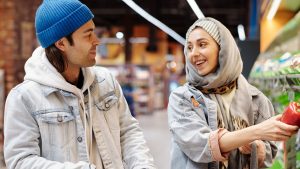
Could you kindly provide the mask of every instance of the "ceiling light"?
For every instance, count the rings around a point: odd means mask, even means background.
[[[281,2],[281,0],[272,0],[272,3],[268,13],[267,18],[270,22],[271,21],[275,15],[278,9]]]
[[[165,32],[173,38],[183,45],[184,45],[185,41],[185,39],[178,34],[167,26],[152,16],[144,10],[134,2],[131,0],[121,0],[125,3],[136,12],[146,19],[147,20]]]
[[[238,30],[238,35],[240,40],[243,41],[246,39],[245,34],[244,26],[241,24],[239,24],[237,28]]]
[[[187,1],[194,12],[198,18],[198,19],[203,18],[204,18],[204,15],[200,9],[195,1],[196,0],[187,0]]]
[[[116,38],[121,39],[125,36],[124,35],[122,32],[117,32],[116,34]]]

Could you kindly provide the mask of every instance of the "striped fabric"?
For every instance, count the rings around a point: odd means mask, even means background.
[[[210,36],[212,36],[215,41],[220,45],[220,35],[217,27],[215,23],[209,20],[202,20],[202,21],[197,23],[197,27],[198,26],[202,28],[207,32],[208,32]]]

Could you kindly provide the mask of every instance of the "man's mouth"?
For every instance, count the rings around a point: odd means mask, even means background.
[[[90,50],[90,54],[91,54],[95,55],[96,53],[96,49],[92,49]]]

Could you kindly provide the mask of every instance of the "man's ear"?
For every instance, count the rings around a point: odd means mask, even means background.
[[[66,40],[66,38],[64,37],[55,42],[55,46],[62,51],[66,51],[65,50],[67,46],[65,45],[67,45]]]

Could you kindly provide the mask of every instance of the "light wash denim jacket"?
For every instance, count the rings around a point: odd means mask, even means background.
[[[171,157],[171,169],[218,169],[218,159],[214,154],[218,154],[222,156],[218,145],[217,136],[218,127],[217,124],[217,107],[216,103],[205,96],[196,88],[186,83],[186,84],[174,90],[169,97],[168,112],[168,122],[170,130],[172,134]],[[262,113],[272,110],[272,106],[268,99],[258,90],[250,84],[248,87],[253,99],[252,108],[253,113],[249,113],[255,124],[265,120]],[[265,142],[266,148],[266,157],[264,163],[265,166],[270,166],[272,163],[272,159],[276,156],[277,149],[274,143],[270,142]],[[200,104],[196,108],[193,104],[191,100],[192,96]],[[213,140],[217,142],[216,144],[212,145]]]
[[[92,125],[98,150],[101,156],[102,162],[105,169],[111,169],[132,168],[136,169],[145,168],[150,169],[154,168],[153,159],[146,144],[143,134],[138,124],[137,120],[132,117],[119,85],[108,70],[104,68],[93,69],[93,68],[86,69],[85,72],[92,73],[88,76],[95,76],[91,79],[85,78],[85,84],[89,84],[83,92],[79,89],[76,92],[74,86],[68,85],[50,65],[47,60],[43,49],[38,48],[25,66],[26,74],[24,82],[12,89],[7,98],[5,109],[4,134],[5,135],[4,146],[4,153],[5,159],[8,169],[84,169],[95,168],[95,166],[89,162],[86,139],[85,126],[80,114],[83,109],[88,111],[92,108],[88,117],[93,120],[88,120]]]

